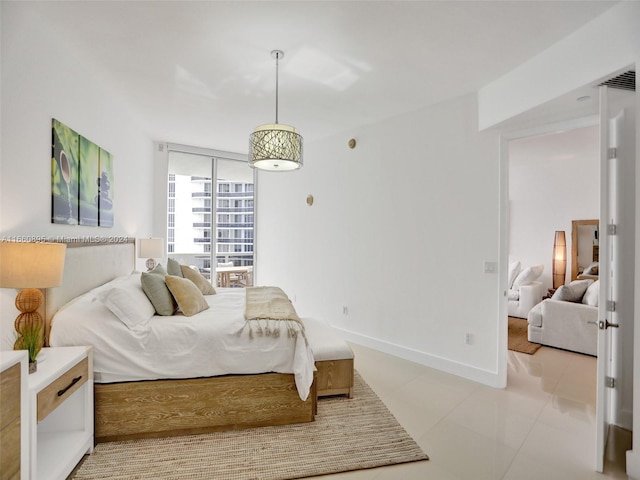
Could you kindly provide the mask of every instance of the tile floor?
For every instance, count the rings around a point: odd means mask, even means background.
[[[356,369],[429,456],[429,461],[326,476],[322,479],[377,480],[459,480],[463,479],[484,480],[502,479],[507,480],[573,480],[615,478],[627,478],[624,472],[624,451],[630,447],[630,433],[619,429],[614,444],[623,445],[608,455],[604,475],[594,472],[595,444],[595,390],[596,358],[551,348],[543,347],[533,356],[509,351],[508,388],[495,389],[357,345],[352,345],[356,358]]]

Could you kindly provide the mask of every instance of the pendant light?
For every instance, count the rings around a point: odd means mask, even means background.
[[[266,124],[256,127],[249,140],[249,165],[254,168],[270,171],[288,171],[298,169],[303,166],[303,139],[296,128],[278,123],[278,61],[283,58],[284,54],[281,50],[274,50],[270,53],[276,61],[276,112],[274,124]]]

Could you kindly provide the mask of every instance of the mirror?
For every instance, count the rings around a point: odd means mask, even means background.
[[[572,252],[571,275],[571,281],[575,280],[580,276],[583,278],[590,278],[597,279],[598,275],[583,275],[584,269],[592,263],[599,261],[599,222],[596,218],[592,220],[576,220],[572,221],[571,251]]]

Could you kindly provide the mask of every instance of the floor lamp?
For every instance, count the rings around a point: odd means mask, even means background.
[[[556,289],[565,284],[566,270],[566,263],[567,252],[565,231],[556,231],[555,233],[553,251],[552,268],[553,288]]]

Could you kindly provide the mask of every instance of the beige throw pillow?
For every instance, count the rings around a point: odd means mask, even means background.
[[[185,265],[181,265],[182,278],[183,277],[191,281],[196,285],[203,295],[211,295],[216,294],[216,291],[212,284],[198,271],[190,267]]]
[[[165,278],[166,285],[175,299],[180,309],[185,316],[191,316],[210,308],[197,286],[191,281],[187,279],[175,276],[167,275]]]

